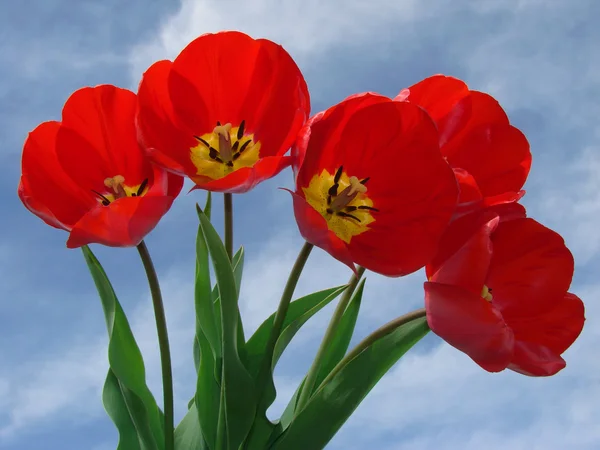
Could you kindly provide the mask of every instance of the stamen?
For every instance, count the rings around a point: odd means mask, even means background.
[[[194,135],[194,138],[205,145],[208,148],[210,148],[210,144],[207,141],[200,137]]]
[[[243,145],[242,143],[242,145],[240,149],[239,150],[240,155],[248,146],[251,142],[251,140],[246,141]]]
[[[123,185],[124,181],[124,177],[120,175],[115,175],[117,176],[106,178],[104,181],[105,186],[110,189],[112,189],[118,199],[119,198],[126,197],[127,195],[124,189]]]
[[[360,181],[361,184],[366,185],[366,184],[370,179],[370,177],[366,177],[366,178]]]
[[[341,176],[343,172],[343,166],[340,166],[337,171],[334,177],[334,182],[335,184],[339,183]]]
[[[492,289],[488,288],[485,284],[482,289],[481,296],[483,298],[489,302],[492,302],[493,298],[492,293]]]
[[[378,212],[380,211],[376,208],[364,205],[362,205],[357,207],[357,208],[360,209],[370,210],[371,211]]]
[[[102,205],[107,206],[110,204],[110,200],[102,194],[94,190],[92,190],[93,193],[99,196],[102,200]]]
[[[142,194],[148,183],[148,179],[145,179],[141,184],[136,194],[133,194],[138,196],[142,195]]]
[[[243,135],[244,135],[245,121],[246,120],[242,120],[237,132],[237,138],[238,140],[242,139]]]
[[[367,192],[367,188],[365,185],[361,184],[357,177],[353,176],[351,176],[349,180],[350,182],[350,189],[347,195],[350,196],[355,194],[356,193],[363,193]]]
[[[219,124],[214,128],[213,133],[217,134],[219,139],[219,153],[223,161],[227,162],[231,162],[233,159],[233,154],[232,149],[231,138],[229,133],[232,127],[231,123],[228,123],[222,126]]]
[[[360,219],[357,217],[351,214],[346,213],[341,211],[338,211],[336,214],[342,217],[349,218],[354,220],[358,222],[360,222]]]

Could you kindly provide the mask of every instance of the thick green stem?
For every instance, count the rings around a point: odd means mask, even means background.
[[[348,363],[375,342],[384,337],[395,330],[399,327],[407,323],[422,317],[426,317],[426,311],[424,307],[399,317],[387,323],[376,330],[365,338],[350,351],[334,368],[327,376],[320,385],[319,389],[326,384]]]
[[[261,369],[261,375],[264,375],[267,370],[271,370],[273,355],[276,343],[280,335],[289,306],[300,276],[311,252],[314,246],[307,241],[303,246],[290,273],[274,318],[272,327],[269,338],[267,342],[264,359]],[[259,396],[262,396],[264,386],[259,386]],[[262,380],[268,377],[258,376]]]
[[[355,289],[365,270],[364,268],[359,266],[356,274],[353,274],[344,293],[333,314],[319,348],[307,375],[301,392],[298,401],[296,408],[297,415],[307,404],[311,396],[322,361],[331,342],[334,337],[335,333]]]
[[[174,428],[173,405],[173,387],[171,359],[166,320],[162,297],[158,279],[155,269],[146,244],[142,241],[137,247],[139,253],[147,276],[152,298],[156,323],[161,361],[164,405],[165,450],[174,450]]]
[[[231,261],[233,254],[233,199],[231,193],[224,193],[224,219],[225,237],[224,241],[226,250],[228,255]]]

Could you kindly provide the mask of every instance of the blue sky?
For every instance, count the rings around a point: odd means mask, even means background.
[[[487,375],[468,358],[430,335],[389,372],[331,443],[327,449],[553,449],[600,449],[600,325],[600,307],[596,301],[600,283],[600,147],[600,54],[597,50],[600,34],[596,27],[600,4],[594,0],[370,0],[320,1],[252,0],[117,1],[30,0],[1,3],[0,13],[0,199],[2,207],[0,249],[0,449],[112,450],[118,438],[101,405],[100,394],[106,371],[106,337],[100,305],[79,251],[65,249],[66,233],[49,228],[23,208],[16,195],[21,149],[26,133],[43,120],[57,119],[68,94],[82,86],[109,83],[135,89],[143,70],[155,60],[176,55],[186,43],[203,32],[234,28],[282,43],[297,61],[307,78],[315,113],[355,92],[370,90],[390,95],[433,73],[452,74],[497,97],[515,125],[523,130],[531,143],[534,161],[524,201],[531,216],[562,234],[576,257],[576,273],[572,290],[585,300],[587,321],[580,339],[565,355],[568,367],[552,379],[531,379],[509,372]],[[276,306],[286,275],[302,243],[294,223],[289,195],[275,188],[292,185],[290,171],[235,199],[236,244],[247,247],[247,267],[240,301],[246,328],[250,333]],[[181,417],[193,389],[191,297],[196,219],[193,204],[205,198],[199,191],[182,196],[147,240],[162,279],[173,349],[177,419]],[[157,398],[161,398],[157,344],[144,276],[135,250],[94,248],[110,275],[145,355],[149,382]],[[369,274],[357,339],[387,320],[422,305],[422,272],[394,281]],[[329,307],[308,324],[282,359],[276,374],[279,396],[272,413],[280,412],[310,363],[331,311]],[[349,270],[318,250],[312,255],[297,294],[346,282]]]

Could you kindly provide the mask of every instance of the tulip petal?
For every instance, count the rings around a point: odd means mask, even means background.
[[[268,157],[262,158],[252,167],[241,168],[220,179],[207,181],[206,177],[201,179],[192,177],[197,185],[192,189],[203,189],[215,192],[242,193],[247,192],[253,188],[259,183],[276,175],[286,168],[290,166],[292,159],[288,156],[281,157],[277,156]]]
[[[471,115],[471,104],[468,87],[464,82],[458,79],[442,75],[435,75],[421,81],[407,89],[403,90],[394,100],[399,101],[406,100],[421,107],[427,112],[438,126],[440,147],[444,146],[457,133],[464,128]]]
[[[91,191],[83,191],[65,172],[59,163],[56,151],[56,137],[60,127],[60,122],[45,122],[34,129],[29,135],[24,145],[22,159],[22,175],[18,192],[20,198],[27,208],[51,226],[68,230],[87,212],[89,208],[97,204]]]
[[[354,265],[352,257],[345,243],[329,230],[325,219],[313,208],[309,205],[303,197],[287,189],[284,189],[292,194],[295,217],[301,234],[306,241],[326,251],[332,256],[347,266],[356,273],[356,269]]]
[[[138,99],[136,119],[139,140],[149,156],[154,162],[179,175],[191,174],[197,171],[190,158],[190,148],[196,146],[197,142],[194,138],[194,131],[180,129],[175,124],[175,116],[169,95],[168,83],[172,62],[167,60],[163,60],[155,63],[147,69],[142,78],[138,91]],[[196,107],[201,108],[202,102]],[[190,83],[183,79],[183,83]]]
[[[552,300],[555,307],[539,315],[517,317],[511,318],[509,323],[515,334],[515,338],[519,341],[518,346],[515,350],[515,355],[511,369],[533,376],[547,376],[555,374],[566,365],[560,355],[570,347],[580,334],[583,328],[585,319],[583,302],[574,294],[568,293],[561,297],[555,296]]]
[[[500,310],[507,321],[513,318],[538,315],[553,308],[555,304],[552,299],[568,291],[574,271],[573,256],[567,248],[561,236],[532,219],[527,218],[507,221],[500,223],[492,236],[494,252],[490,265],[488,284],[494,291],[494,305]]]
[[[72,229],[67,244],[67,248],[76,248],[91,243],[97,243],[113,247],[128,247],[138,245],[147,234],[154,229],[161,217],[169,210],[174,198],[165,196],[146,196],[142,197],[128,197],[119,199],[113,202],[108,206],[98,206],[85,215]]]
[[[435,283],[425,282],[425,304],[427,312],[427,320],[432,331],[451,345],[469,356],[484,369],[490,372],[498,372],[504,370],[509,364],[513,356],[514,337],[511,329],[507,327],[500,314],[493,308],[491,304],[479,296],[458,287]]]
[[[57,134],[56,144],[58,159],[65,172],[84,190],[102,192],[106,190],[104,179],[118,175],[124,176],[126,184],[132,186],[140,184],[151,174],[150,162],[145,158],[138,144],[134,120],[137,99],[133,92],[110,85],[103,85],[92,88],[84,88],[74,92],[67,101],[63,109],[62,124]]]
[[[451,166],[461,168],[474,177],[481,192],[485,197],[503,194],[507,192],[517,192],[522,188],[529,173],[531,162],[531,155],[528,141],[521,131],[508,124],[487,124],[471,129],[462,136],[460,141],[452,141],[452,145],[458,148],[453,154],[447,156]]]
[[[492,213],[483,213],[467,216],[455,221],[449,226],[441,241],[436,256],[426,269],[428,279],[434,282],[458,286],[476,295],[480,295],[487,278],[490,263],[492,255],[491,235],[498,225],[499,217]]]

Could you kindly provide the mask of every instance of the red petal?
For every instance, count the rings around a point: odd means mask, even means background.
[[[521,341],[515,343],[515,347],[513,361],[508,367],[510,369],[521,374],[531,376],[550,376],[555,374],[567,366],[563,358],[547,348],[536,344]]]
[[[511,318],[509,323],[515,334],[515,338],[519,343],[519,351],[515,352],[513,364],[522,373],[537,376],[543,376],[552,375],[564,367],[564,362],[560,356],[564,352],[570,347],[580,334],[583,328],[585,319],[583,302],[574,294],[568,293],[563,296],[548,300],[554,303],[552,309],[541,314]]]
[[[190,158],[190,148],[196,146],[197,142],[193,137],[195,133],[191,131],[186,131],[174,126],[175,118],[168,90],[168,80],[172,65],[172,61],[164,60],[155,63],[144,73],[138,91],[138,99],[136,121],[139,139],[151,159],[156,163],[175,173],[182,175],[195,175],[197,171]]]
[[[106,190],[104,179],[118,175],[124,176],[126,184],[133,185],[139,184],[149,177],[152,171],[150,163],[145,157],[137,141],[137,135],[134,121],[136,104],[136,96],[133,92],[107,85],[91,88],[83,88],[73,93],[64,106],[62,124],[57,134],[56,143],[58,159],[67,174],[82,188],[87,191],[95,190],[101,192]]]
[[[574,261],[561,236],[532,219],[527,218],[502,222],[492,236],[494,252],[490,266],[488,286],[493,288],[494,304],[500,310],[507,321],[514,317],[525,317],[539,314],[553,308],[552,299],[564,295],[569,288],[574,270]]]
[[[464,142],[472,131],[481,127],[489,127],[493,125],[509,125],[509,120],[505,112],[496,100],[488,94],[476,91],[470,91],[467,101],[468,101],[468,119],[461,124],[461,128],[456,130],[455,134],[443,144],[442,153],[449,157],[461,152],[463,150]]]
[[[247,133],[255,133],[255,138],[261,142],[261,156],[282,155],[288,150],[300,128],[308,116],[310,109],[308,90],[300,71],[288,53],[275,43],[262,39],[256,40],[242,33],[233,31],[204,35],[191,42],[174,61],[169,79],[169,93],[179,125],[199,136],[212,131],[218,121],[238,125],[245,119]]]
[[[143,197],[128,197],[119,199],[113,202],[108,206],[98,206],[83,217],[73,228],[67,242],[67,248],[76,248],[91,243],[97,243],[113,247],[128,247],[138,245],[147,234],[154,229],[160,219],[169,209],[173,201],[173,197],[159,196],[145,196]]]
[[[427,111],[438,127],[440,147],[444,145],[455,134],[462,129],[469,118],[471,113],[471,106],[469,98],[469,89],[464,82],[455,78],[442,75],[436,75],[425,79],[403,91],[393,100],[398,101],[405,100],[420,106]]]
[[[457,180],[459,188],[459,198],[458,202],[460,205],[471,204],[480,204],[483,199],[481,192],[474,177],[464,170],[459,168],[454,168],[453,171]]]
[[[391,103],[390,99],[377,94],[365,93],[349,97],[340,103],[312,117],[300,133],[292,152],[294,161],[298,187],[307,187],[313,176],[325,169],[331,172],[337,170],[341,159],[337,153],[339,140],[350,118],[358,111],[372,105],[382,103]],[[365,129],[361,124],[360,130]]]
[[[471,130],[457,145],[460,149],[448,156],[449,163],[454,167],[459,167],[465,170],[474,177],[483,195],[487,197],[512,192],[518,192],[526,181],[531,165],[531,155],[528,142],[524,135],[516,128],[506,124],[480,126]]]
[[[262,158],[251,168],[241,168],[220,179],[207,181],[196,179],[197,185],[192,189],[203,189],[216,192],[239,193],[244,193],[249,191],[259,183],[275,176],[291,164],[291,157],[287,156],[273,156]]]
[[[355,261],[370,270],[390,276],[399,276],[414,272],[424,266],[435,254],[439,240],[449,221],[455,207],[458,192],[454,174],[439,153],[435,126],[421,108],[409,103],[385,102],[366,107],[354,113],[345,126],[339,142],[331,159],[335,168],[343,165],[345,172],[360,179],[370,177],[367,194],[379,211],[374,213],[375,222],[369,225],[369,230],[352,238],[348,247]]]
[[[450,224],[440,243],[437,254],[432,263],[427,266],[426,270],[429,281],[458,286],[476,295],[480,295],[486,280],[492,254],[491,235],[498,225],[499,217],[492,213],[484,213],[467,216]]]
[[[458,287],[426,282],[425,287],[425,301],[428,323],[432,331],[454,347],[465,353],[484,369],[490,372],[498,372],[504,370],[511,361],[513,354],[514,339],[512,331],[505,324],[500,314],[493,309],[492,305],[481,297]]]
[[[302,196],[286,189],[284,189],[292,194],[293,198],[294,212],[297,223],[301,234],[306,241],[326,251],[332,256],[349,267],[356,273],[356,269],[351,256],[347,248],[345,243],[329,230],[325,219],[313,208],[308,204]]]
[[[90,191],[83,191],[67,175],[58,161],[56,153],[56,137],[60,126],[60,122],[44,122],[30,133],[24,145],[22,159],[22,173],[19,191],[19,196],[27,208],[51,226],[68,230],[91,208],[97,204]]]

